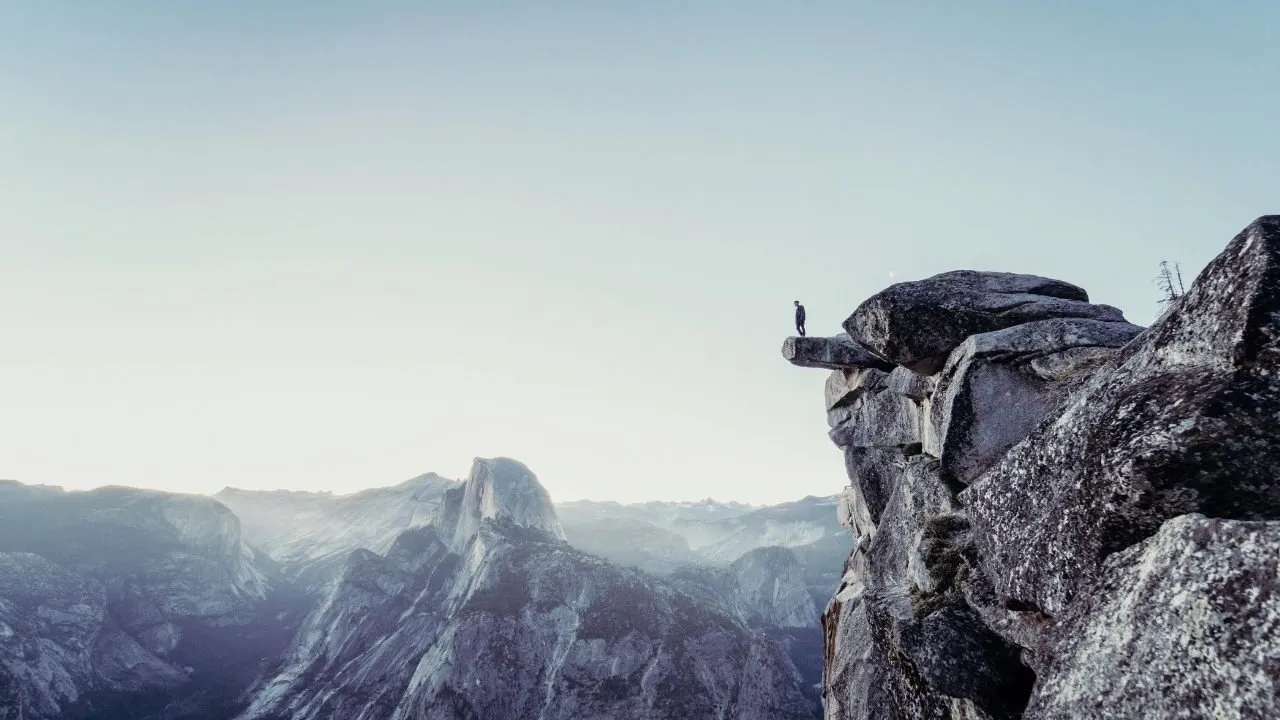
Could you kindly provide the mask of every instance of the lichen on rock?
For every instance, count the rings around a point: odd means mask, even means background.
[[[1089,596],[1066,611],[1051,636],[1055,654],[1044,670],[1028,713],[1028,718],[1091,717],[1105,718],[1152,717],[1273,717],[1280,687],[1280,522],[1255,522],[1211,519],[1192,513],[1167,521],[1156,535],[1109,558]]]

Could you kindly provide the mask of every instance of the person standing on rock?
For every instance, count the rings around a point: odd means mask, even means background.
[[[805,326],[806,314],[804,306],[800,303],[799,299],[794,301],[795,309],[795,322],[797,331],[800,337],[805,337]]]

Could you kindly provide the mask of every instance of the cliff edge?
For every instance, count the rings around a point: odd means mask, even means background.
[[[891,286],[858,306],[833,338],[788,338],[783,357],[797,366],[830,369],[824,396],[831,440],[842,449],[850,482],[838,505],[841,520],[857,537],[838,590],[825,610],[824,702],[826,718],[843,720],[1277,717],[1280,703],[1280,216],[1266,216],[1243,230],[1149,329],[1131,325],[1115,307],[1091,303],[1085,290],[1060,280],[1008,273],[957,271]]]

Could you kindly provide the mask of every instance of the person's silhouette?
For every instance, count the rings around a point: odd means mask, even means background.
[[[805,330],[805,326],[806,314],[804,306],[797,299],[794,303],[796,309],[795,314],[795,322],[797,331],[800,337],[804,337],[806,333]]]

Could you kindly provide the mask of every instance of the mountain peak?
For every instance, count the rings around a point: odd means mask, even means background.
[[[548,493],[535,476],[524,464],[509,458],[476,458],[462,489],[462,499],[455,541],[464,543],[477,532],[483,520],[504,521],[545,532],[561,540],[566,538]]]

